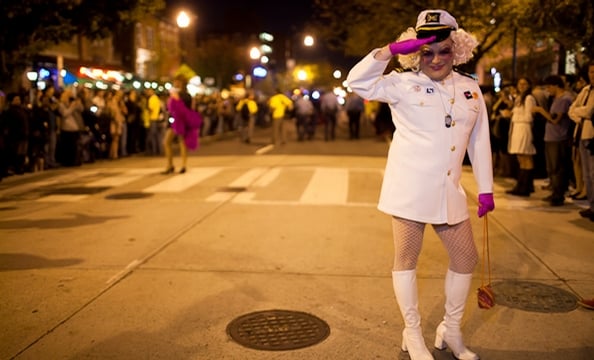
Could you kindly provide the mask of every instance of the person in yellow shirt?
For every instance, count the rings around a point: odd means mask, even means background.
[[[283,125],[283,121],[287,112],[293,110],[293,103],[291,99],[280,91],[280,89],[276,89],[276,94],[271,97],[268,102],[271,114],[272,120],[272,144],[276,145],[283,144],[286,142],[284,129]]]
[[[161,100],[152,87],[146,90],[148,98],[147,103],[148,117],[149,121],[148,132],[146,142],[146,151],[148,155],[160,155],[163,153],[162,136],[163,121],[162,116],[162,107]]]
[[[258,112],[258,106],[255,100],[254,93],[250,91],[245,98],[241,99],[237,104],[235,108],[240,120],[240,140],[244,142],[249,144],[253,136],[254,129],[256,117]]]

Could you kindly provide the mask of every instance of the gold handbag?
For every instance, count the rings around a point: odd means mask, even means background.
[[[486,213],[484,217],[483,238],[483,260],[481,276],[481,287],[478,288],[477,293],[478,306],[482,309],[489,309],[495,305],[495,297],[491,285],[490,253],[489,251],[488,228],[488,216]],[[485,268],[487,269],[488,275],[488,283],[485,284]]]

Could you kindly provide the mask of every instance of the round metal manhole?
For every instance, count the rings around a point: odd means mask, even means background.
[[[508,282],[500,282],[491,284],[495,295],[495,303],[504,306],[532,312],[553,313],[568,312],[576,309],[578,305],[576,297],[569,292],[555,287],[533,282],[512,281]]]
[[[227,333],[236,342],[246,347],[259,350],[277,351],[298,349],[314,345],[320,343],[328,337],[330,333],[330,329],[327,323],[313,315],[302,312],[282,310],[266,310],[247,314],[239,317],[232,321],[227,327]]]
[[[146,198],[152,196],[152,194],[150,193],[134,192],[129,192],[127,193],[119,193],[107,195],[105,198],[111,200],[118,200],[135,199],[139,199]]]

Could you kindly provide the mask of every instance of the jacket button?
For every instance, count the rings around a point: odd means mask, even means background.
[[[447,175],[448,176],[450,176],[451,172],[451,170],[448,170]]]
[[[452,152],[455,151],[456,147],[454,146],[452,146],[451,149]]]
[[[451,125],[452,127],[455,126],[456,122],[454,121],[453,120]]]

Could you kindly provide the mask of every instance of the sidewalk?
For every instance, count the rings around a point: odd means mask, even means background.
[[[46,209],[37,204],[22,204],[22,214],[5,210],[1,230],[0,312],[4,325],[0,333],[2,359],[304,359],[408,359],[400,350],[402,322],[392,290],[390,274],[393,253],[389,218],[367,203],[378,196],[383,158],[269,155],[265,156],[191,157],[190,168],[207,167],[223,163],[247,169],[260,166],[285,171],[287,175],[268,187],[252,187],[253,194],[238,193],[245,201],[206,202],[209,192],[205,187],[178,196],[166,195],[147,201],[108,202],[101,195],[82,203],[55,205]],[[469,297],[463,325],[467,346],[487,360],[585,360],[594,358],[594,312],[577,307],[567,293],[589,298],[594,297],[594,223],[578,216],[579,203],[552,209],[539,199],[547,195],[539,188],[528,200],[503,194],[509,183],[498,178],[495,193],[496,211],[489,215],[491,273],[498,304],[488,311],[477,308],[474,290]],[[313,315],[329,325],[330,335],[315,345],[293,350],[267,351],[244,347],[230,338],[226,329],[235,318],[262,310],[289,310]],[[437,360],[452,359],[450,351],[432,350],[435,328],[443,316],[443,277],[448,266],[445,251],[432,229],[428,226],[418,269],[420,307],[426,341]],[[357,192],[349,195],[362,201],[345,206],[293,205],[305,183],[304,170],[325,166],[347,168],[360,173],[354,181]],[[475,216],[476,192],[471,172],[465,171],[462,182],[468,192],[472,223],[478,248],[481,254],[483,221]],[[128,168],[132,163],[126,158],[108,166]],[[481,270],[476,270],[472,290],[481,286]],[[528,311],[501,304],[502,299],[513,305],[533,309]]]

